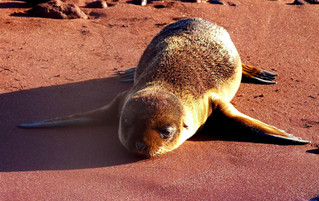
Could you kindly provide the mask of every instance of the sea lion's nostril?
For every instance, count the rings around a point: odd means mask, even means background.
[[[135,144],[137,151],[142,152],[144,152],[146,148],[146,146],[145,142],[141,141],[137,141]]]

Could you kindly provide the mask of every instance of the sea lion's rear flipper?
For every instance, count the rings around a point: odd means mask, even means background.
[[[58,127],[77,126],[82,125],[86,125],[99,124],[111,122],[119,118],[119,111],[123,102],[124,96],[126,95],[127,91],[121,93],[113,99],[110,103],[105,106],[101,108],[86,112],[82,113],[74,114],[62,117],[59,117],[47,120],[37,122],[29,123],[22,123],[18,125],[18,127],[23,128],[39,128]]]
[[[287,133],[284,131],[275,127],[264,123],[258,120],[252,118],[240,112],[230,103],[222,101],[214,101],[215,105],[215,109],[214,112],[218,112],[225,118],[235,124],[246,128],[253,133],[259,135],[272,138],[277,141],[282,142],[286,142],[292,144],[305,144],[310,143],[310,141],[304,140],[298,137],[296,137],[291,134]]]
[[[278,74],[267,71],[260,68],[243,64],[242,65],[242,80],[245,82],[251,82],[259,84],[277,84],[275,83],[277,82],[273,81]]]
[[[243,64],[242,65],[242,80],[245,82],[250,82],[260,84],[275,84],[278,82],[274,81],[275,78],[278,74],[267,71],[260,68]],[[134,82],[134,80],[135,68],[129,68],[129,69],[118,71],[117,73],[120,77],[122,82]]]
[[[134,78],[135,70],[137,68],[128,68],[130,69],[122,70],[117,72],[117,75],[119,75],[121,79],[121,82],[134,82]]]

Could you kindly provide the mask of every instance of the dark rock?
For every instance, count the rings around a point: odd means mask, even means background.
[[[42,3],[35,6],[27,12],[31,15],[31,16],[49,18],[60,19],[71,19],[82,18],[86,19],[88,18],[86,14],[82,11],[81,11],[79,7],[74,4],[70,4],[64,3],[58,0],[52,0],[46,3]]]
[[[93,1],[86,4],[86,7],[89,8],[106,8],[107,6],[107,4],[105,0],[96,0],[98,1]]]

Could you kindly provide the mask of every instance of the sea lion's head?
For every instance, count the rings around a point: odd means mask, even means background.
[[[127,100],[124,105],[121,113],[119,127],[119,138],[122,144],[130,151],[148,157],[152,157],[172,150],[176,148],[181,144],[180,139],[181,141],[180,135],[187,127],[185,123],[185,118],[183,106],[177,97],[171,93],[160,91],[151,91],[147,90],[136,94]]]

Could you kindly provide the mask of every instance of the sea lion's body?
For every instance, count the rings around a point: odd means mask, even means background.
[[[206,94],[217,93],[229,102],[238,90],[241,81],[242,73],[242,66],[239,55],[226,30],[210,22],[195,18],[190,19],[183,20],[165,27],[151,42],[142,56],[136,69],[133,89],[138,89],[150,84],[156,85],[172,93],[182,101],[192,100],[201,102],[201,100]],[[189,103],[184,103],[185,107]]]
[[[194,134],[205,123],[207,118],[211,115],[213,106],[210,100],[212,96],[218,96],[228,102],[232,99],[239,87],[241,80],[242,71],[240,58],[237,51],[225,29],[206,21],[195,18],[183,20],[165,27],[151,42],[142,56],[136,69],[135,76],[134,85],[132,89],[133,94],[142,92],[171,93],[179,100],[184,110],[184,122],[188,127],[180,136],[181,138],[177,144],[179,145]]]
[[[135,77],[133,87],[117,96],[111,103],[104,107],[95,111],[37,123],[32,125],[50,125],[54,122],[81,120],[91,122],[107,116],[119,116],[119,137],[122,144],[129,150],[150,157],[173,150],[196,133],[198,129],[204,125],[208,117],[217,111],[225,117],[243,126],[251,128],[252,132],[300,143],[308,143],[281,130],[251,118],[237,111],[230,103],[239,87],[243,74],[247,73],[253,77],[258,77],[262,75],[266,78],[275,74],[261,72],[256,76],[253,68],[242,64],[239,55],[226,30],[210,22],[197,18],[190,18],[166,26],[151,42],[143,54],[135,71]]]

